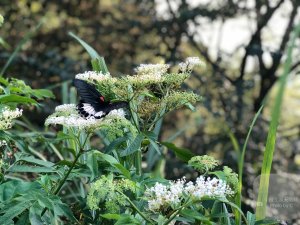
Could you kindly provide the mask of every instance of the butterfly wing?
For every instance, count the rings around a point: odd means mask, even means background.
[[[77,109],[80,115],[86,118],[95,117],[93,118],[99,119],[107,114],[102,110],[105,109],[108,104],[108,103],[104,102],[104,98],[97,90],[94,86],[90,84],[85,81],[77,79],[74,79],[73,83],[75,87],[76,87],[81,100],[79,104],[77,105]]]
[[[100,94],[94,86],[90,84],[85,81],[77,79],[74,79],[73,83],[76,88],[77,88],[79,95],[81,99],[79,104],[77,105],[77,109],[81,116],[85,117],[86,118],[95,117],[93,118],[99,119],[105,116],[111,111],[117,109],[124,108],[128,106],[128,102],[118,102],[114,103],[106,102],[104,101],[104,97]]]

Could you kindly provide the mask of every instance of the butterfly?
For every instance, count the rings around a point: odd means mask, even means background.
[[[91,118],[99,119],[104,117],[108,114],[113,110],[128,107],[128,103],[124,101],[116,102],[113,103],[105,100],[104,96],[102,96],[98,90],[91,84],[83,80],[78,79],[74,79],[73,82],[74,85],[77,89],[80,99],[79,103],[76,108],[79,114],[86,119]]]

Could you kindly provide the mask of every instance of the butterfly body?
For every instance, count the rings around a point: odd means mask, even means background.
[[[128,103],[124,101],[118,102],[113,103],[105,100],[104,96],[101,95],[94,86],[85,81],[77,79],[74,79],[73,84],[74,82],[74,85],[77,89],[80,97],[80,101],[78,105],[77,104],[77,109],[80,115],[86,119],[91,118],[99,119],[104,117],[108,114],[113,110],[119,109],[122,108],[126,108],[128,105]]]

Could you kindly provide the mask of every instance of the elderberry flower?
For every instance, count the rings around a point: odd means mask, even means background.
[[[225,181],[215,178],[206,178],[202,176],[197,178],[195,183],[191,182],[186,183],[185,178],[170,183],[166,185],[157,182],[153,187],[146,189],[144,196],[148,203],[148,209],[153,212],[161,212],[165,213],[171,208],[178,208],[181,204],[189,199],[195,200],[199,201],[206,197],[214,199],[215,198],[224,198],[229,195],[233,195],[233,192],[229,186],[227,185]]]
[[[21,116],[22,116],[22,111],[24,110],[16,108],[15,110],[12,110],[7,107],[5,107],[0,110],[0,130],[4,130],[9,129],[12,127],[13,119],[15,119]]]
[[[166,106],[167,110],[170,111],[174,109],[177,109],[189,103],[191,104],[195,104],[198,100],[199,102],[201,98],[199,95],[195,94],[192,92],[174,91],[169,94],[169,95],[164,97],[162,101],[162,104]]]
[[[148,201],[148,207],[150,211],[162,211],[166,210],[170,207],[175,208],[179,206],[182,200],[183,196],[183,192],[184,188],[185,178],[172,182],[171,182],[167,185],[162,184],[157,182],[154,186],[150,188],[145,191],[145,196]]]
[[[0,147],[6,146],[7,144],[8,143],[4,140],[0,140]]]
[[[217,198],[224,198],[228,195],[232,195],[234,193],[233,192],[230,187],[226,184],[226,182],[220,179],[214,178],[206,178],[202,176],[201,176],[197,178],[195,183],[191,182],[187,182],[185,189],[186,194],[192,197],[193,199],[200,200],[204,197]]]
[[[86,71],[83,73],[78,74],[74,77],[77,79],[91,81],[102,81],[108,79],[112,78],[111,77],[109,73],[105,73],[105,74],[101,72],[91,71]]]
[[[74,104],[62,104],[64,105],[60,105],[55,108],[55,112],[61,112],[72,113],[76,112],[76,105]]]
[[[112,141],[115,139],[124,135],[124,133],[130,132],[134,137],[137,132],[135,127],[130,123],[130,121],[125,118],[125,113],[123,109],[117,109],[113,110],[103,118],[99,119],[95,119],[94,117],[86,118],[81,117],[78,113],[76,109],[76,104],[65,104],[56,107],[55,112],[46,119],[45,125],[61,125],[67,127],[74,127],[80,130],[86,130],[92,132],[95,130],[101,130],[107,134],[107,138]]]
[[[106,176],[102,175],[97,181],[92,184],[87,197],[87,204],[90,209],[95,210],[99,209],[100,203],[104,203],[105,209],[107,211],[110,213],[115,213],[119,212],[121,206],[126,206],[127,202],[125,196],[120,193],[128,192],[135,193],[135,184],[132,180],[124,179],[114,180],[112,176]]]
[[[142,64],[135,69],[137,75],[162,75],[166,73],[170,66],[166,64]]]
[[[196,170],[201,173],[204,173],[213,170],[217,165],[218,167],[219,162],[212,157],[207,155],[202,155],[204,156],[196,156],[191,158],[188,162],[188,164],[194,168]]]
[[[195,57],[189,57],[184,61],[186,62],[183,62],[179,63],[180,71],[183,72],[191,72],[194,68],[196,66],[201,66],[205,64],[199,59],[201,58]]]

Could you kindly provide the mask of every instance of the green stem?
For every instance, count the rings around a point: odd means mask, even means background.
[[[64,184],[68,177],[71,172],[75,166],[80,156],[82,155],[83,151],[84,150],[80,150],[80,151],[76,156],[72,164],[69,168],[69,169],[62,180],[61,180],[59,184],[53,193],[54,195],[58,194]]]
[[[61,181],[60,181],[58,185],[55,189],[53,193],[55,195],[57,195],[60,191],[67,179],[71,172],[75,166],[79,158],[83,153],[84,151],[84,147],[88,139],[89,135],[88,133],[87,136],[84,141],[80,149],[71,165]],[[43,208],[45,209],[43,210],[41,216],[43,216],[47,210],[47,208]],[[79,143],[80,142],[79,140],[79,136],[78,139]]]
[[[180,213],[182,209],[186,207],[190,202],[189,201],[183,205],[174,212],[170,217],[163,225],[167,225]]]
[[[135,157],[136,157],[135,162],[136,171],[137,175],[141,176],[140,175],[142,174],[142,170],[141,166],[142,162],[142,154],[141,150],[138,150]]]
[[[116,190],[119,194],[123,195],[128,202],[137,213],[148,222],[151,224],[154,224],[151,220],[144,215],[136,206],[125,194],[117,190]]]
[[[80,150],[80,151],[76,156],[72,164],[69,168],[69,169],[63,178],[59,183],[55,190],[54,190],[53,194],[56,195],[58,194],[68,177],[71,172],[76,164],[79,158],[82,154],[83,150]],[[41,214],[41,216],[43,216],[47,210],[49,208],[44,208],[44,209]]]

